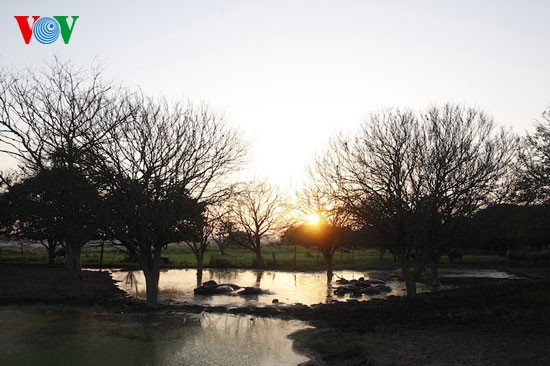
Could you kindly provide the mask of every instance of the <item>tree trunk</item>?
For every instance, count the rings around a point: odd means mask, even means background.
[[[333,274],[333,265],[332,261],[333,257],[330,253],[324,253],[324,257],[325,261],[327,276],[327,283],[331,283],[332,282]]]
[[[142,265],[142,267],[146,282],[147,306],[152,307],[156,307],[158,303],[158,286],[160,274],[160,255],[153,255],[152,263],[147,263],[146,259]]]
[[[261,287],[261,281],[264,273],[263,269],[262,271],[257,271],[256,276],[256,287]]]
[[[74,243],[67,243],[66,246],[65,268],[73,275],[78,278],[82,278],[82,274],[81,257],[80,259],[82,246],[78,245]]]
[[[439,256],[438,256],[433,255],[431,259],[431,276],[432,286],[436,287],[440,286],[439,278],[438,276],[438,272]]]
[[[100,253],[99,268],[100,272],[101,272],[103,268],[103,264],[104,246],[104,242],[105,241],[101,240],[101,249]]]
[[[411,271],[408,260],[403,257],[398,255],[399,262],[401,266],[402,273],[405,284],[406,285],[407,297],[415,297],[417,288],[416,287],[416,271]]]
[[[52,244],[54,243],[48,242],[48,249],[47,247],[48,255],[48,265],[54,265],[55,259],[55,249],[56,249],[55,245]]]
[[[218,248],[220,252],[221,255],[224,256],[225,256],[225,244],[218,243]]]
[[[159,272],[155,273],[151,272],[148,276],[146,274],[146,288],[147,302],[147,306],[152,307],[156,307],[158,304],[158,290]]]
[[[407,297],[415,297],[417,293],[415,292],[417,291],[416,286],[416,280],[415,276],[411,273],[410,272],[406,275],[404,275],[405,277],[405,281],[407,293]]]
[[[197,271],[196,275],[197,281],[197,287],[200,287],[202,284],[203,273],[203,269],[204,255],[200,255],[196,257],[197,261]]]
[[[262,249],[258,246],[255,250],[256,256],[256,266],[259,268],[263,268],[264,266],[261,250]]]
[[[379,261],[382,262],[383,262],[384,254],[385,254],[385,250],[384,248],[380,248],[379,251]]]

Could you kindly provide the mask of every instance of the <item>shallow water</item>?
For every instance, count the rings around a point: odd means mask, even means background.
[[[194,366],[225,365],[229,366],[254,365],[295,365],[308,359],[293,351],[291,342],[287,335],[306,326],[301,322],[228,315],[210,314],[104,314],[77,312],[56,312],[25,309],[1,309],[0,314],[0,365],[179,365]]]
[[[163,270],[160,275],[159,288],[161,298],[204,305],[242,306],[247,305],[261,306],[271,304],[274,299],[278,299],[280,303],[285,303],[289,304],[300,303],[308,305],[326,302],[336,298],[333,294],[333,285],[327,285],[326,272],[295,272],[273,271],[243,270],[204,270],[203,275],[203,281],[213,280],[219,283],[232,283],[244,287],[259,287],[269,291],[269,293],[256,296],[220,295],[210,296],[194,295],[193,290],[196,286],[196,270],[192,269]],[[120,281],[117,285],[134,297],[145,298],[145,280],[141,271],[112,271],[113,279]],[[349,279],[363,277],[364,273],[355,271],[341,271],[336,274]]]
[[[159,284],[160,298],[203,305],[244,306],[244,305],[263,306],[271,304],[274,298],[285,304],[301,303],[308,305],[329,302],[333,300],[349,300],[349,297],[336,297],[333,293],[336,283],[327,284],[325,272],[298,272],[243,270],[204,270],[203,281],[214,280],[219,283],[233,283],[243,287],[250,286],[256,286],[269,291],[269,293],[257,296],[220,295],[210,296],[194,295],[193,290],[196,286],[196,270],[191,269],[162,270]],[[362,277],[369,278],[382,278],[393,290],[388,295],[404,296],[406,292],[404,283],[398,279],[399,271],[370,271],[366,272],[350,271],[336,271],[334,278],[343,277],[349,280]],[[134,297],[145,298],[145,281],[141,271],[122,271],[112,270],[113,278],[118,281],[120,287]],[[510,274],[504,272],[492,270],[450,270],[444,269],[440,271],[441,277],[450,276],[500,278],[510,278]],[[418,283],[418,292],[431,291],[430,287]],[[362,300],[388,296],[384,294],[375,296],[363,295]]]
[[[523,279],[524,277],[512,274],[508,272],[501,271],[489,269],[470,269],[466,270],[458,269],[446,269],[442,271],[442,276],[449,278],[478,278],[501,279]]]

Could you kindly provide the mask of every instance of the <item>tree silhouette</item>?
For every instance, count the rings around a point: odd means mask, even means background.
[[[37,175],[35,175],[10,186],[6,192],[2,194],[2,210],[8,214],[3,216],[8,220],[3,224],[11,229],[9,235],[39,241],[48,251],[48,263],[53,265],[55,250],[60,246],[64,246],[67,241],[78,242],[82,241],[87,242],[96,235],[99,227],[99,214],[102,209],[102,201],[98,195],[96,190],[84,177],[75,177],[71,178],[74,184],[72,188],[76,194],[79,210],[75,212],[69,211],[64,205],[65,187],[62,183],[65,179],[66,170],[62,168],[42,169]],[[75,262],[67,264],[69,267],[79,265]]]
[[[326,268],[327,274],[327,282],[331,282],[333,275],[333,257],[337,250],[343,246],[351,240],[350,232],[353,225],[350,214],[341,203],[330,194],[330,189],[323,185],[324,181],[319,179],[315,180],[315,173],[309,172],[313,175],[311,183],[305,185],[298,194],[298,210],[304,215],[316,214],[320,220],[314,224],[303,224],[296,226],[294,231],[291,231],[290,239],[292,243],[317,247],[322,253]]]
[[[548,204],[550,201],[550,108],[543,113],[543,119],[536,124],[536,132],[527,136],[523,141],[522,148],[520,151],[520,166],[518,184],[518,194],[520,201],[527,203],[544,203]]]
[[[225,124],[222,118],[203,105],[198,107],[180,103],[171,104],[165,100],[155,100],[136,93],[128,104],[134,105],[132,117],[118,129],[111,130],[109,134],[109,144],[104,145],[103,160],[99,163],[98,174],[103,182],[103,190],[110,203],[111,219],[108,229],[109,235],[124,244],[139,260],[146,279],[148,305],[155,306],[158,300],[158,287],[161,251],[171,242],[200,241],[205,227],[204,212],[206,206],[219,198],[221,192],[225,192],[227,177],[239,168],[246,149],[236,132]]]
[[[475,211],[494,200],[512,159],[515,141],[503,130],[497,131],[491,119],[478,110],[449,104],[439,108],[435,106],[419,117],[411,111],[389,110],[373,115],[363,123],[359,132],[354,136],[348,137],[340,135],[331,141],[325,154],[320,156],[313,167],[316,176],[356,219],[357,225],[365,227],[374,226],[385,239],[398,260],[407,286],[407,294],[413,297],[416,293],[416,281],[427,264],[431,262],[435,284],[437,280],[437,262],[447,243],[446,238],[452,235],[452,227],[463,217],[472,215]]]
[[[202,224],[197,236],[193,237],[189,237],[184,240],[185,244],[190,248],[195,256],[197,263],[197,287],[201,287],[202,283],[204,260],[204,256],[212,240],[222,244],[223,245],[217,244],[220,246],[220,250],[223,250],[225,242],[221,237],[221,233],[216,232],[216,231],[220,224],[224,213],[218,205],[212,204],[205,208],[202,214]]]
[[[102,80],[101,71],[96,68],[88,72],[78,69],[69,62],[63,62],[56,58],[52,64],[37,72],[28,70],[22,73],[0,70],[0,132],[1,152],[6,153],[17,160],[24,176],[34,176],[44,170],[55,168],[60,172],[58,184],[63,186],[62,206],[66,213],[65,237],[67,251],[66,264],[72,273],[79,276],[81,268],[80,261],[81,248],[90,237],[80,230],[88,225],[79,214],[81,209],[82,201],[78,191],[82,179],[89,180],[90,170],[97,158],[99,146],[105,142],[107,134],[128,117],[129,112],[122,100],[117,97],[121,93],[110,84]]]
[[[239,193],[235,195],[230,204],[229,219],[233,224],[232,231],[229,237],[230,241],[242,247],[250,250],[254,252],[256,256],[255,264],[260,268],[264,266],[261,248],[263,239],[268,236],[277,234],[284,224],[283,219],[283,211],[282,198],[279,191],[265,182],[248,182],[238,189]]]

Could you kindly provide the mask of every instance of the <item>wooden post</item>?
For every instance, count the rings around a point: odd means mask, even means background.
[[[320,248],[318,247],[317,255],[316,260],[316,265],[320,264],[319,263],[319,260]]]
[[[100,254],[99,269],[100,273],[102,271],[103,263],[104,244],[104,240],[101,240],[101,249]]]

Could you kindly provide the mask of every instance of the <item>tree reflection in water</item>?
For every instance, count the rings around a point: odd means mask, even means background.
[[[4,365],[47,365],[72,364],[85,366],[106,364],[113,365],[185,365],[189,366],[218,365],[234,366],[261,365],[295,365],[307,359],[292,351],[292,343],[286,336],[304,327],[303,323],[273,319],[214,314],[153,313],[137,314],[90,313],[73,311],[49,312],[30,310],[3,310],[0,314],[0,354]]]
[[[129,288],[136,291],[134,296],[138,296],[138,285],[139,283],[134,273],[134,271],[128,271],[125,277],[124,282],[126,286],[127,290]]]

